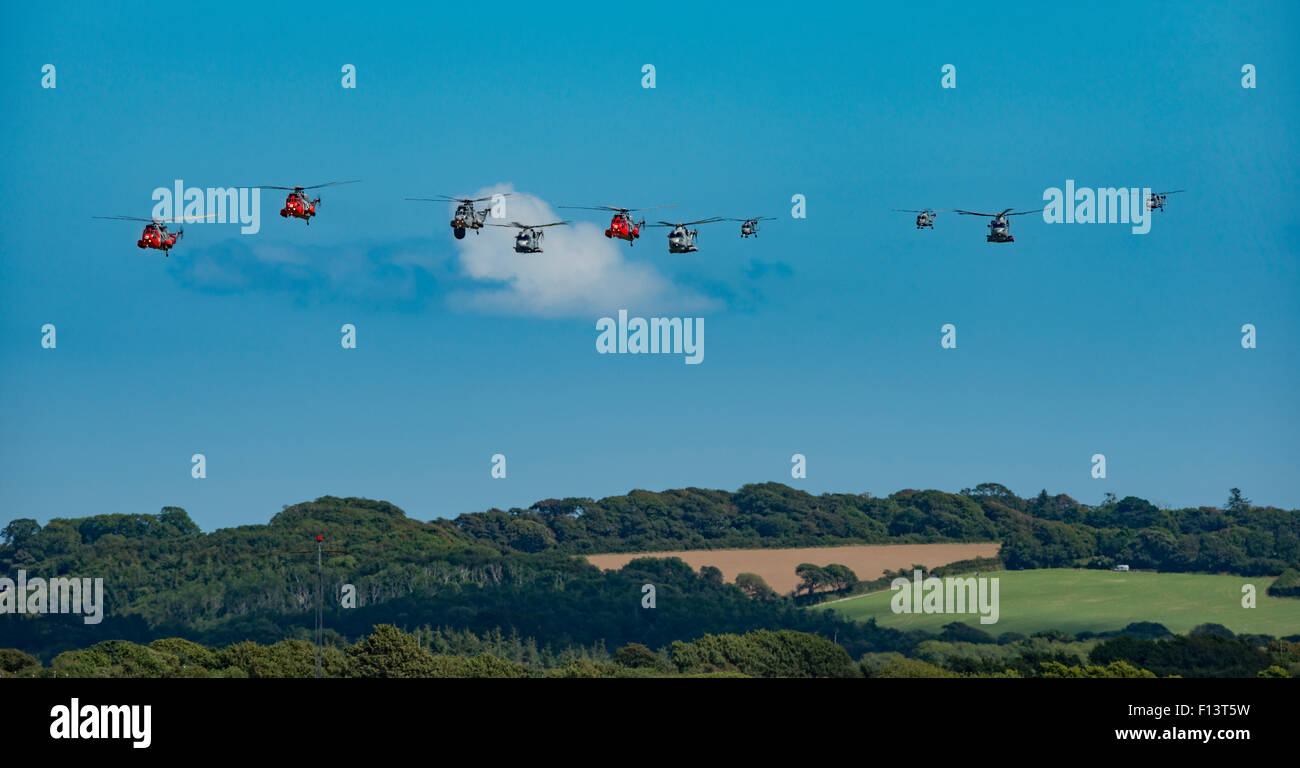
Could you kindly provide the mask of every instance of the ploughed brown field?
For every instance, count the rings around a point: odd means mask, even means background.
[[[886,570],[893,571],[916,564],[931,568],[977,557],[995,557],[999,549],[1000,542],[958,543],[836,546],[782,549],[733,549],[603,554],[585,555],[588,561],[602,569],[617,570],[636,557],[679,557],[697,571],[704,566],[714,566],[721,570],[726,581],[733,582],[738,574],[744,572],[756,573],[764,579],[770,587],[780,593],[793,592],[799,582],[794,570],[802,563],[811,563],[821,566],[837,563],[849,567],[861,580],[868,581],[881,577]]]

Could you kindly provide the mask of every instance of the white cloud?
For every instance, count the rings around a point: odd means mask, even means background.
[[[603,233],[608,221],[596,222],[599,212],[563,211],[574,223],[570,226],[546,228],[541,254],[521,254],[513,251],[516,229],[509,227],[485,227],[476,234],[469,231],[463,240],[455,241],[461,268],[471,280],[494,284],[490,287],[454,292],[448,299],[454,307],[495,314],[549,316],[590,316],[624,309],[644,313],[692,312],[713,307],[716,302],[692,290],[674,284],[651,263],[653,257],[666,253],[666,230],[646,229],[634,248],[624,241],[606,238]],[[538,224],[562,220],[548,203],[532,195],[516,192],[511,184],[500,184],[475,191],[474,198],[509,192],[504,219],[489,218],[488,222]]]

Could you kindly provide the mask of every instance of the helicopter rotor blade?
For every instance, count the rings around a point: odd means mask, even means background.
[[[557,206],[557,208],[610,211],[626,214],[631,212],[635,212],[677,207],[674,203],[674,205],[659,206],[655,206],[643,208],[625,208],[613,206]]]
[[[554,226],[567,225],[572,222],[566,221],[561,221],[538,225],[531,225],[522,223],[515,221],[506,224],[488,223],[489,226],[503,227],[523,229],[537,229]]]
[[[1163,196],[1183,192],[1187,190],[1182,189],[1174,190],[1166,192],[1158,192],[1152,193],[1159,196]]]
[[[445,195],[440,195],[436,197],[409,197],[404,199],[409,200],[413,200],[435,202],[446,202],[469,203],[485,201],[494,199],[495,196],[475,199],[454,197]],[[500,193],[501,197],[509,196],[510,193]]]
[[[148,218],[121,216],[95,216],[91,218],[100,219],[135,221],[150,223],[166,223],[192,221],[201,221],[215,217],[219,214],[213,213],[201,216],[185,216],[165,219],[155,218]]]
[[[295,188],[305,190],[310,189],[314,189],[331,186],[344,184],[357,183],[362,180],[349,180],[347,181],[337,181],[305,187],[299,187]]]
[[[202,221],[206,219],[212,218],[218,215],[215,213],[199,216],[192,216],[188,217],[184,216],[175,218],[165,219],[156,219],[155,221],[160,223],[194,221]]]
[[[1019,215],[1029,213],[1034,213],[1042,211],[1044,209],[1039,209],[1032,211],[1024,211],[1013,213],[1013,208],[1008,208],[999,213],[986,213],[963,210],[964,209],[951,209],[959,214],[983,216],[996,218],[1011,215]]]

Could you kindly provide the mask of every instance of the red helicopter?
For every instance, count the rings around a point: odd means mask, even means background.
[[[317,208],[321,202],[321,198],[310,199],[305,195],[305,190],[314,189],[342,184],[355,183],[361,180],[351,180],[333,182],[306,187],[300,186],[291,187],[275,186],[263,186],[258,188],[266,189],[290,190],[283,207],[279,213],[283,217],[293,217],[303,219],[310,225],[310,219],[316,215]]]
[[[646,223],[644,219],[639,222],[634,222],[628,214],[634,211],[652,210],[661,208],[676,207],[671,205],[637,209],[628,209],[609,206],[597,206],[593,207],[581,206],[557,206],[561,208],[604,211],[608,210],[615,212],[608,227],[604,233],[607,238],[617,238],[627,240],[631,245],[640,235],[640,230]]]
[[[166,222],[199,221],[216,216],[216,213],[200,217],[186,217],[167,219],[147,219],[135,217],[117,216],[108,217],[98,216],[92,218],[103,219],[147,222],[137,244],[140,249],[150,248],[163,251],[166,258],[169,254],[169,250],[178,244],[183,235],[183,228],[179,229],[174,233],[170,233],[166,226]]]

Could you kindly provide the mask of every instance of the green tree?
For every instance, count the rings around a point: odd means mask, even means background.
[[[898,656],[894,656],[876,665],[863,664],[864,675],[874,678],[946,678],[957,677],[956,674],[940,666],[921,660]]]
[[[633,668],[657,668],[662,666],[663,661],[660,656],[643,644],[637,643],[630,643],[618,649],[615,655],[615,661],[621,665]]]
[[[29,518],[18,518],[13,520],[0,531],[0,536],[4,539],[6,544],[15,548],[22,548],[24,544],[40,531],[40,526],[36,520]]]
[[[827,565],[823,570],[825,580],[834,591],[844,591],[850,589],[858,584],[859,580],[855,573],[845,565],[833,563]]]
[[[701,579],[710,586],[715,587],[721,587],[724,583],[724,577],[722,571],[716,567],[707,565],[700,568],[699,573]]]
[[[778,594],[766,582],[762,577],[755,573],[745,572],[737,575],[735,583],[740,589],[753,599],[764,601],[776,598]]]
[[[1250,500],[1244,497],[1240,489],[1236,488],[1231,488],[1229,498],[1225,505],[1225,509],[1229,512],[1234,513],[1239,513],[1247,511],[1251,508],[1251,504]]]
[[[393,625],[383,624],[374,626],[372,633],[361,641],[347,649],[348,668],[351,675],[357,677],[377,677],[408,678],[433,676],[436,669],[434,657],[420,646],[415,636],[402,631]]]
[[[523,519],[513,519],[506,527],[507,540],[510,547],[519,551],[531,553],[540,552],[555,545],[555,538],[553,532],[546,526],[536,521]]]
[[[1042,662],[1042,676],[1046,678],[1156,678],[1155,674],[1148,670],[1136,667],[1126,661],[1116,661],[1103,666],[1097,665],[1068,666],[1058,661]]]
[[[16,649],[2,648],[0,652],[0,677],[9,676],[26,677],[38,672],[41,668],[41,662],[35,657]]]
[[[452,655],[431,657],[432,662],[428,676],[440,678],[524,678],[530,676],[528,668],[522,663],[500,658],[490,654],[484,653],[473,656],[460,656]]]
[[[806,590],[809,595],[813,594],[817,589],[825,585],[827,581],[825,570],[821,567],[817,565],[809,563],[804,563],[796,567],[796,574],[801,580],[799,585],[799,589]]]

